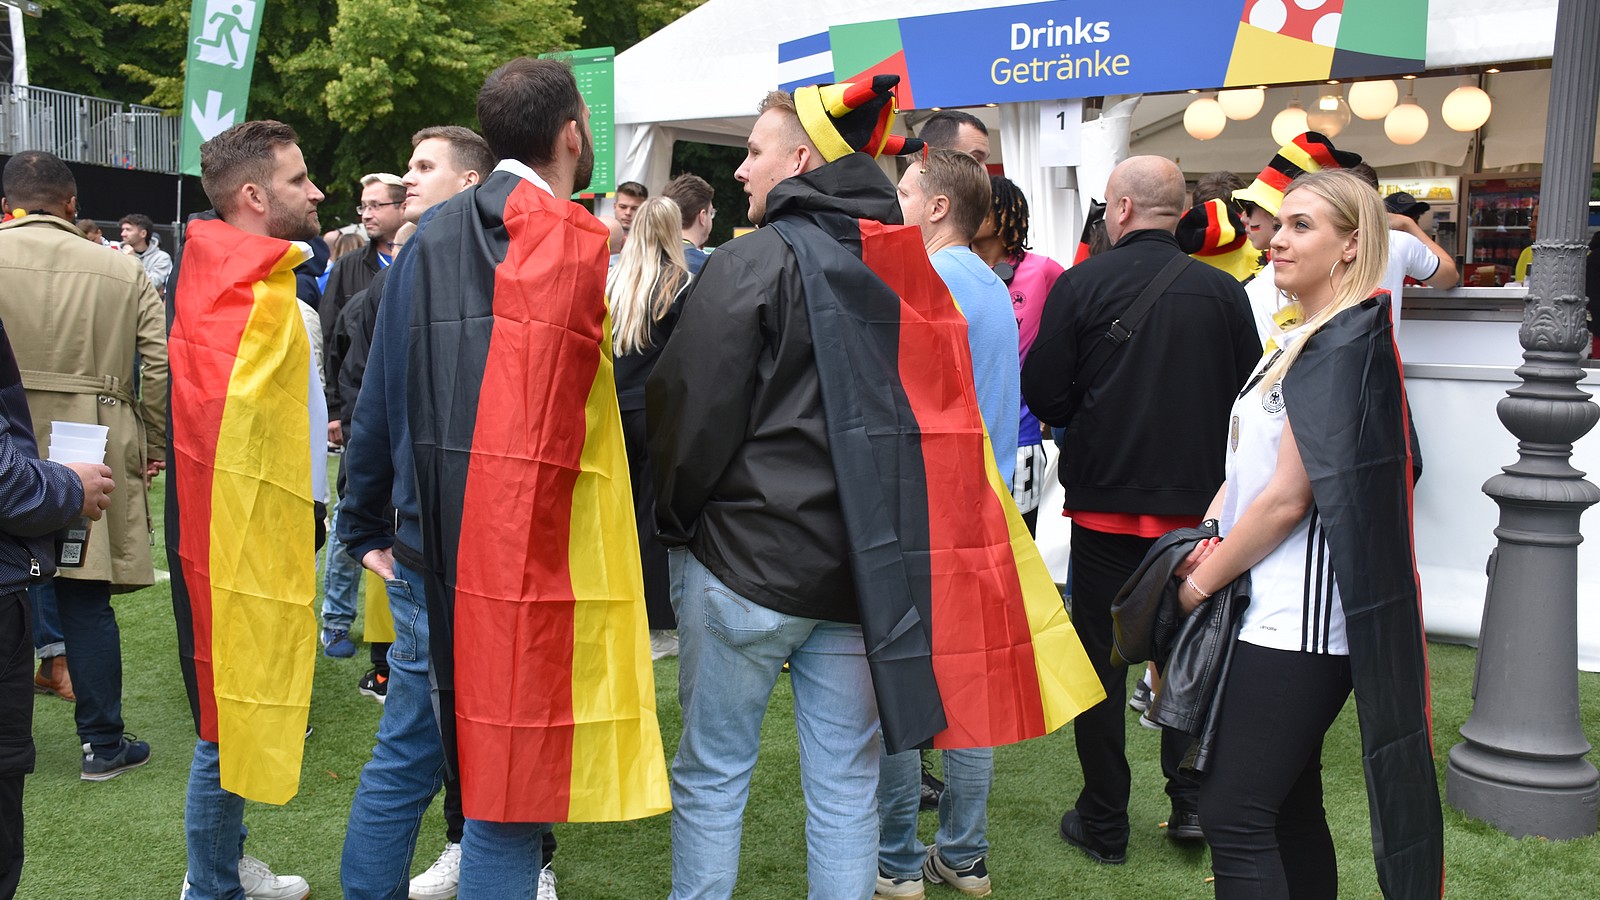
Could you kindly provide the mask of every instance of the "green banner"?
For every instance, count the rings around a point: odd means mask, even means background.
[[[183,109],[184,124],[181,141],[181,169],[185,174],[200,175],[200,145],[226,129],[245,120],[258,34],[265,0],[194,0],[191,12]]]
[[[590,110],[590,126],[595,156],[595,167],[589,188],[575,196],[582,197],[609,196],[615,189],[614,101],[615,91],[614,63],[615,50],[611,46],[543,54],[544,58],[565,58],[571,65],[580,91]]]

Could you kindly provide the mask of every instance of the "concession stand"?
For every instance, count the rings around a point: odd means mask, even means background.
[[[1375,166],[1387,194],[1402,190],[1433,207],[1428,228],[1461,265],[1468,284],[1447,289],[1407,288],[1399,341],[1426,471],[1416,491],[1417,555],[1429,634],[1440,639],[1474,643],[1479,631],[1498,509],[1481,487],[1517,457],[1517,441],[1496,418],[1496,403],[1521,381],[1513,371],[1523,361],[1518,336],[1527,289],[1514,280],[1517,258],[1535,234],[1557,0],[1229,0],[1225,2],[1064,0],[1006,6],[991,0],[924,0],[909,17],[904,4],[833,0],[801,4],[756,0],[710,0],[615,59],[618,175],[659,189],[670,177],[671,146],[677,139],[742,146],[764,91],[890,72],[901,74],[901,128],[916,129],[935,109],[959,107],[982,118],[991,128],[991,168],[1016,182],[1030,201],[1032,247],[1064,262],[1072,257],[1088,201],[1101,196],[1109,169],[1131,154],[1172,157],[1191,179],[1220,168],[1252,177],[1290,134],[1319,129]],[[1600,671],[1600,541],[1579,546],[1579,663]],[[1039,543],[1059,581],[1065,578],[1065,527],[1042,521]],[[1573,464],[1600,473],[1600,440],[1579,441]],[[1600,390],[1600,371],[1590,369],[1580,387]],[[1590,208],[1600,212],[1600,181]]]

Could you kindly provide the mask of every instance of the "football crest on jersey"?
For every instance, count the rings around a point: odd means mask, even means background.
[[[1263,396],[1262,404],[1264,410],[1270,414],[1276,414],[1282,412],[1284,408],[1284,402],[1281,382],[1274,384]]]

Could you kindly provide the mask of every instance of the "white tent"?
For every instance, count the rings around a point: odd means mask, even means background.
[[[766,91],[809,72],[779,64],[778,44],[823,32],[830,26],[894,18],[910,11],[903,2],[820,0],[804,4],[769,0],[711,0],[620,55],[616,59],[616,140],[619,178],[658,187],[669,179],[672,144],[678,139],[740,146],[755,120],[755,106]],[[1286,104],[1291,89],[1271,89],[1265,109],[1251,121],[1230,123],[1223,135],[1209,142],[1194,141],[1182,128],[1180,115],[1191,98],[1184,94],[1149,97],[1120,111],[1132,117],[1085,132],[1085,153],[1091,159],[1078,173],[1037,169],[1031,145],[1037,133],[1037,104],[1004,104],[997,110],[974,110],[992,126],[997,159],[1030,198],[1035,211],[1034,246],[1063,247],[1076,241],[1077,183],[1096,196],[1110,165],[1129,152],[1124,130],[1134,151],[1175,157],[1189,173],[1221,168],[1249,168],[1275,148],[1269,134],[1271,115]],[[1432,70],[1550,58],[1553,48],[1557,0],[1530,0],[1514,5],[1498,0],[1437,0],[1430,4],[1426,66]],[[1454,133],[1435,120],[1427,139],[1405,148],[1383,139],[1380,123],[1353,121],[1343,142],[1357,141],[1374,165],[1462,166],[1468,159],[1470,135]],[[1544,105],[1501,102],[1486,132],[1484,165],[1490,167],[1538,162],[1542,145]],[[1505,80],[1507,96],[1530,96],[1549,80],[1546,72],[1521,72],[1492,77]],[[990,0],[924,0],[913,12],[926,15],[1007,5]],[[1454,82],[1423,79],[1418,93],[1425,107],[1435,110]],[[812,73],[831,70],[831,57],[810,60]]]

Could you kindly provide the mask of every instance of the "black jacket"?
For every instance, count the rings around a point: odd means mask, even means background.
[[[337,377],[342,355],[334,339],[335,328],[340,314],[349,300],[369,287],[381,268],[376,242],[369,242],[365,250],[358,252],[352,251],[334,261],[318,310],[323,332],[325,392],[330,418],[336,418],[343,406]]]
[[[686,547],[728,586],[754,602],[786,614],[851,623],[860,621],[835,476],[831,462],[802,280],[793,251],[775,230],[765,226],[716,250],[682,302],[682,314],[647,383],[647,413],[652,474],[657,492],[657,521],[662,542]],[[855,154],[775,185],[766,199],[768,223],[803,209],[826,209],[889,223],[901,222],[894,186],[866,155]]]
[[[1022,368],[1023,399],[1043,423],[1067,428],[1060,474],[1067,509],[1159,515],[1199,515],[1206,509],[1224,475],[1224,450],[1231,404],[1262,353],[1245,293],[1235,279],[1209,266],[1187,266],[1139,324],[1135,334],[1095,374],[1080,371],[1080,362],[1169,260],[1182,252],[1171,232],[1142,229],[1125,235],[1112,250],[1072,267],[1058,279],[1047,298],[1038,335]],[[1092,376],[1092,383],[1074,389],[1074,380]]]
[[[1173,578],[1174,571],[1199,542],[1215,536],[1214,530],[1183,528],[1167,533],[1156,542],[1112,603],[1114,630],[1113,661],[1123,665],[1154,660],[1161,674],[1161,687],[1147,715],[1154,722],[1187,734],[1195,740],[1182,767],[1205,772],[1216,734],[1220,704],[1242,616],[1249,603],[1250,579],[1248,572],[1220,590],[1188,616],[1182,613],[1177,598],[1178,581]]]

